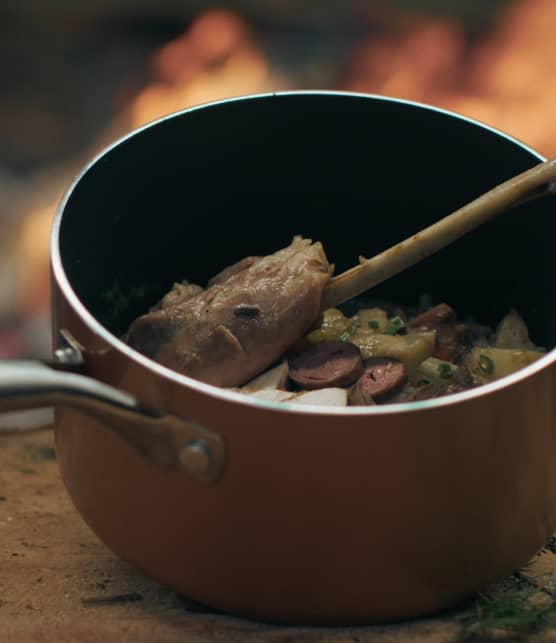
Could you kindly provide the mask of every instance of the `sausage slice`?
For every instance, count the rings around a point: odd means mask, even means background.
[[[445,303],[442,303],[429,309],[418,315],[409,321],[408,324],[411,328],[418,328],[437,325],[436,324],[447,322],[455,316],[455,311],[450,306]]]
[[[289,363],[289,378],[302,388],[309,390],[332,387],[347,387],[356,381],[363,372],[363,364],[359,349],[353,343],[338,341],[319,343],[290,358]]]
[[[453,361],[458,351],[460,336],[456,327],[455,324],[442,323],[433,326],[431,329],[436,331],[435,350],[434,348],[433,356],[444,361]]]
[[[454,322],[455,312],[449,305],[442,303],[427,310],[409,321],[408,326],[414,331],[424,332],[433,330],[436,331],[436,337],[435,348],[433,356],[446,361],[452,361],[455,357],[457,353],[460,337]]]
[[[408,376],[407,368],[404,363],[394,358],[384,357],[365,359],[363,373],[350,392],[349,400],[351,404],[360,405],[371,405],[385,400],[389,397],[399,392],[407,382]]]
[[[435,384],[430,383],[418,387],[408,396],[406,401],[419,401],[431,399],[457,393],[472,387],[468,386],[468,387],[457,384],[444,385],[440,386]]]

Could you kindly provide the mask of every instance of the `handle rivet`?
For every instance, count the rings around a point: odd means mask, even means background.
[[[209,445],[203,440],[190,440],[180,451],[179,458],[184,467],[192,473],[197,474],[205,473],[209,469],[211,462],[211,453]]]

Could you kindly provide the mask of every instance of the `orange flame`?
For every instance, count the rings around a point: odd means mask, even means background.
[[[257,46],[244,21],[230,11],[219,9],[212,9],[200,15],[187,32],[161,49],[152,61],[156,80],[140,93],[131,106],[130,111],[131,126],[136,127],[161,116],[197,104],[227,97],[272,90],[290,88],[290,82],[272,70],[267,59]]]
[[[437,20],[420,25],[399,40],[392,37],[363,42],[354,54],[345,85],[345,89],[385,94],[431,103],[472,117],[504,130],[547,155],[556,155],[556,129],[552,125],[553,115],[556,111],[556,86],[554,82],[556,53],[556,3],[552,0],[523,0],[504,14],[489,36],[474,47],[470,47],[458,26],[449,20]]]

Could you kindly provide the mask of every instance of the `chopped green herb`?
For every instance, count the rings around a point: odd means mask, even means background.
[[[340,341],[346,341],[357,332],[358,326],[357,324],[352,324],[352,326],[346,331],[340,335],[339,340]]]
[[[428,379],[424,378],[420,380],[419,380],[417,384],[417,386],[424,386],[430,384],[430,382]]]
[[[394,335],[398,333],[402,329],[406,326],[404,322],[399,316],[394,316],[389,320],[387,325],[385,329],[385,333]]]
[[[486,355],[482,354],[479,357],[479,366],[482,371],[488,374],[493,372],[494,368],[494,364],[491,358]]]
[[[368,321],[368,326],[369,328],[378,329],[380,328],[380,324],[379,320],[373,319]]]
[[[433,302],[431,294],[425,293],[419,296],[419,307],[425,309],[432,307]]]
[[[453,373],[452,374],[452,369],[450,364],[445,362],[443,362],[438,365],[438,370],[440,377],[444,379],[448,379],[452,377]]]
[[[535,586],[523,589],[518,588],[505,595],[479,595],[476,600],[475,609],[468,611],[461,619],[463,626],[460,636],[460,640],[494,640],[498,631],[503,630],[507,634],[513,634],[511,640],[521,639],[523,635],[537,631],[549,622],[550,612],[554,606],[554,601],[536,602],[529,600],[539,591]],[[505,635],[505,640],[510,640]]]

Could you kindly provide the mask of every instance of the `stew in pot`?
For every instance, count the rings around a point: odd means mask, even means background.
[[[321,295],[333,271],[320,244],[296,236],[290,246],[266,257],[247,257],[217,274],[203,287],[185,282],[178,283],[148,312],[132,322],[125,339],[132,347],[168,367],[200,380],[264,399],[291,403],[340,406],[400,403],[435,398],[475,387],[507,375],[533,362],[544,354],[544,349],[532,343],[525,322],[516,310],[510,310],[495,329],[471,319],[459,319],[456,311],[447,303],[434,304],[424,295],[415,307],[402,307],[394,303],[357,301],[320,311]]]

